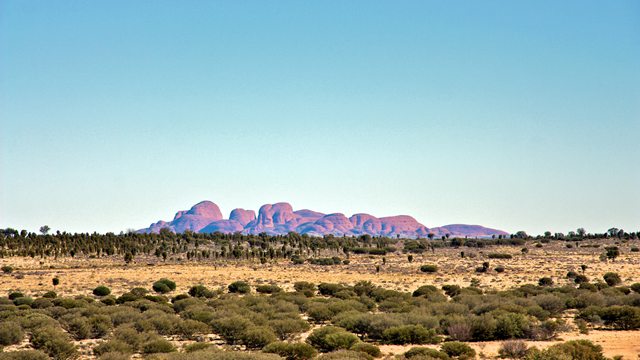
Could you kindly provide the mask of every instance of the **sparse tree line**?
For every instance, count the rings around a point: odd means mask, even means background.
[[[117,234],[112,233],[98,234],[58,232],[54,234],[48,234],[48,228],[42,227],[42,234],[11,229],[0,229],[0,258],[15,256],[38,258],[81,257],[99,257],[120,256],[128,263],[141,256],[154,257],[163,261],[171,260],[192,261],[236,259],[234,260],[258,260],[264,262],[275,259],[291,259],[298,262],[328,254],[348,259],[351,254],[366,254],[376,256],[381,256],[401,250],[406,253],[417,254],[434,251],[440,248],[481,248],[501,245],[512,246],[523,246],[529,241],[535,241],[537,248],[553,240],[565,241],[568,246],[600,246],[596,244],[579,245],[582,240],[600,240],[614,237],[620,243],[638,239],[638,233],[628,233],[615,229],[603,234],[576,234],[566,237],[561,234],[531,237],[522,231],[510,236],[500,236],[490,239],[472,239],[443,236],[442,239],[401,239],[385,237],[372,237],[368,235],[344,237],[331,236],[315,237],[293,233],[282,235],[269,235],[265,233],[256,235],[212,233],[204,234],[189,232],[178,234],[164,229],[158,234],[140,234],[133,232]],[[638,247],[632,247],[630,251],[639,251]],[[512,256],[508,255],[493,254],[492,256]]]
[[[484,291],[475,287],[425,285],[412,292],[390,290],[364,281],[353,284],[296,282],[290,292],[275,284],[250,284],[240,280],[218,289],[210,289],[203,285],[192,286],[187,293],[176,293],[177,284],[169,279],[158,279],[149,289],[137,287],[116,296],[105,286],[97,286],[90,296],[61,297],[52,291],[41,294],[27,294],[17,291],[0,298],[0,346],[8,346],[28,340],[33,350],[0,352],[0,359],[73,359],[79,354],[73,340],[100,339],[90,351],[103,360],[128,359],[133,353],[156,359],[372,359],[381,356],[380,344],[416,345],[397,359],[475,359],[477,354],[466,342],[497,340],[505,341],[499,351],[504,357],[530,359],[604,359],[601,348],[587,341],[561,343],[544,350],[529,348],[517,339],[548,340],[573,326],[563,320],[570,311],[579,330],[584,333],[596,328],[621,330],[640,329],[640,283],[621,287],[618,274],[608,272],[600,282],[576,281],[577,285],[557,287],[542,280],[540,285],[529,284],[503,291]],[[181,340],[190,343],[179,348],[169,340]],[[300,334],[311,331],[305,341],[300,341]],[[214,343],[210,339],[211,333],[222,340]],[[438,348],[419,347],[423,344],[435,344]]]

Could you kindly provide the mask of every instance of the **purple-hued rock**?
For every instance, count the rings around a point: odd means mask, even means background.
[[[230,215],[229,220],[233,220],[237,222],[243,226],[244,227],[245,226],[252,221],[256,219],[256,216],[255,211],[251,210],[246,210],[241,208],[237,208],[233,210],[232,211]]]
[[[445,225],[447,226],[437,227],[429,230],[436,236],[444,236],[448,234],[451,236],[470,237],[488,237],[494,235],[508,235],[508,233],[504,231],[485,227],[478,225],[457,224]]]
[[[244,226],[239,222],[235,220],[219,220],[211,223],[206,226],[199,231],[201,233],[212,233],[216,232],[227,233],[232,233],[241,232],[244,230]]]
[[[263,205],[259,210],[257,218],[254,210],[236,209],[232,211],[228,220],[223,219],[220,210],[217,205],[209,201],[204,201],[193,206],[190,210],[177,212],[173,220],[169,222],[161,221],[151,224],[148,228],[138,231],[145,233],[151,232],[156,233],[165,228],[178,233],[189,231],[208,233],[218,232],[229,233],[241,232],[247,234],[256,234],[264,232],[271,235],[284,234],[291,232],[320,236],[330,234],[342,236],[363,235],[413,238],[426,237],[431,233],[438,237],[448,234],[452,236],[487,237],[494,235],[508,235],[503,231],[484,227],[477,225],[454,224],[430,229],[419,222],[411,216],[403,215],[378,218],[372,215],[361,213],[355,214],[348,218],[341,213],[325,214],[306,209],[294,211],[291,205],[285,202]]]

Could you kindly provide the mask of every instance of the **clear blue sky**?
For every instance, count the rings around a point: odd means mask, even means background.
[[[379,216],[409,213],[429,227],[461,222],[536,233],[584,228],[590,232],[602,232],[613,226],[630,230],[640,230],[640,1],[627,1],[123,1],[38,1],[4,0],[0,2],[0,227],[34,230],[46,223],[55,230],[106,232],[145,227],[207,198],[217,203],[226,216],[235,206],[254,209],[265,203],[289,201],[295,209],[308,208],[325,212],[367,212]]]

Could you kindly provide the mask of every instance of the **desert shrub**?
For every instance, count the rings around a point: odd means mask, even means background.
[[[127,302],[131,302],[139,300],[142,297],[129,292],[125,293],[124,293],[116,299],[116,303],[119,304],[123,304]],[[165,286],[161,286],[162,289],[168,289],[169,288]],[[170,291],[169,289],[167,292]]]
[[[145,335],[141,334],[130,325],[128,324],[117,327],[113,332],[113,337],[110,341],[118,340],[128,344],[131,348],[135,350],[140,348],[145,340]]]
[[[333,257],[331,258],[313,258],[309,259],[309,262],[314,265],[330,266],[331,265],[338,265],[342,263],[342,259],[338,257]]]
[[[5,265],[0,268],[3,273],[7,274],[11,274],[13,272],[14,268],[12,266],[8,265]]]
[[[114,352],[126,354],[133,353],[134,349],[128,344],[120,340],[112,339],[112,340],[101,343],[94,347],[93,350],[94,354],[98,356],[105,354]]]
[[[420,325],[403,325],[386,329],[383,333],[383,339],[386,343],[398,345],[411,344],[438,344],[442,339],[436,333],[434,329],[427,329]]]
[[[221,336],[224,340],[233,345],[241,340],[241,337],[245,330],[254,325],[250,320],[238,315],[231,316],[213,320],[211,323],[211,325],[215,332]]]
[[[31,305],[32,308],[37,309],[44,309],[49,308],[53,306],[53,302],[50,299],[46,298],[37,298],[39,299],[35,299]]]
[[[210,343],[202,342],[194,342],[196,343],[189,344],[183,347],[186,353],[190,353],[207,349],[208,349],[215,345]]]
[[[191,287],[188,292],[189,296],[196,297],[211,298],[215,296],[215,292],[212,291],[205,286],[203,285],[198,285]]]
[[[176,283],[170,280],[165,278],[161,278],[161,279],[153,283],[152,287],[155,292],[164,294],[175,290],[176,288]],[[135,294],[132,289],[131,293],[140,297],[141,297],[147,294]]]
[[[0,323],[0,345],[5,346],[15,344],[21,342],[24,336],[24,332],[21,326],[17,323],[13,321],[5,321]]]
[[[271,284],[267,285],[262,285],[256,286],[256,292],[264,294],[272,294],[282,292],[282,289],[278,286],[274,284]]]
[[[307,339],[307,342],[322,352],[329,352],[341,349],[348,349],[359,341],[357,336],[344,330],[344,329],[332,326],[326,326],[314,330]]]
[[[619,285],[622,281],[620,277],[617,273],[613,272],[608,272],[604,274],[603,278],[605,281],[609,286],[614,286]]]
[[[321,295],[329,296],[333,296],[337,293],[343,290],[345,290],[345,286],[341,285],[342,284],[328,283],[322,283],[318,285],[318,290]]]
[[[310,320],[316,323],[321,323],[329,320],[333,317],[334,313],[330,310],[327,304],[321,303],[317,303],[309,305],[306,312]]]
[[[524,338],[530,332],[530,322],[525,315],[517,313],[503,313],[496,316],[496,326],[495,335],[497,339],[505,339]]]
[[[351,350],[365,353],[375,358],[379,357],[383,354],[382,353],[379,347],[373,344],[362,342],[357,342],[349,349]]]
[[[449,355],[443,352],[439,351],[435,349],[423,347],[413,347],[403,354],[406,359],[410,359],[415,357],[420,358],[447,360],[450,360]]]
[[[13,302],[16,306],[25,305],[30,306],[33,302],[34,301],[33,298],[24,296],[26,297],[19,297],[14,299]]]
[[[279,319],[271,320],[267,323],[273,330],[276,334],[280,340],[285,340],[294,334],[301,333],[308,330],[310,326],[308,322],[301,319],[289,318]]]
[[[247,282],[243,281],[236,281],[228,285],[228,289],[230,293],[234,293],[245,294],[249,293],[251,290],[250,286]]]
[[[434,273],[438,271],[437,265],[431,264],[421,265],[420,270],[421,272],[430,273]]]
[[[536,303],[543,309],[549,312],[554,315],[559,314],[565,310],[565,301],[557,296],[549,294],[545,294],[539,295],[533,298]]]
[[[68,321],[66,328],[70,335],[72,335],[74,339],[79,340],[88,339],[91,335],[91,327],[86,319],[82,317],[77,317]]]
[[[453,341],[454,342],[447,342],[443,343],[441,347],[441,351],[447,354],[448,356],[459,359],[475,359],[475,350],[465,343]]]
[[[34,329],[31,335],[31,343],[35,349],[43,351],[55,360],[66,360],[75,357],[76,353],[76,348],[70,341],[69,337],[65,333],[58,329],[50,327],[46,327],[44,328]]]
[[[111,291],[108,287],[104,286],[98,286],[93,290],[93,294],[100,297],[109,295],[111,292]]]
[[[594,344],[590,341],[586,340],[572,340],[574,341],[569,341],[559,344],[553,345],[541,353],[548,355],[540,357],[540,359],[547,359],[568,358],[574,360],[606,360],[602,353],[602,346]]]
[[[18,298],[25,297],[25,295],[21,292],[11,292],[13,293],[9,293],[8,297],[10,300],[14,300]]]
[[[42,296],[43,298],[47,298],[52,299],[57,297],[57,293],[53,291],[46,291]]]
[[[116,305],[117,303],[117,301],[115,297],[111,296],[107,296],[100,299],[100,302],[108,306]]]
[[[587,283],[589,281],[587,277],[585,275],[579,274],[581,275],[577,275],[574,279],[574,282],[577,284]]]
[[[414,297],[418,297],[427,295],[433,293],[438,293],[439,291],[435,286],[431,285],[424,285],[422,286],[421,286],[412,293],[413,298]]]
[[[49,356],[44,353],[40,351],[32,350],[19,350],[21,351],[4,352],[0,352],[0,360],[50,360]]]
[[[250,349],[260,349],[268,344],[277,340],[276,336],[274,332],[271,328],[264,326],[255,326],[247,329],[241,334],[240,339],[245,346]]]
[[[555,283],[554,282],[551,277],[543,277],[539,279],[538,284],[540,286],[551,286]]]
[[[327,354],[323,354],[316,359],[320,360],[370,360],[373,358],[366,353],[348,350],[339,350]]]
[[[304,264],[305,260],[306,259],[297,256],[293,256],[292,258],[291,256],[291,260],[294,265],[299,265]]]
[[[312,283],[304,281],[294,282],[294,290],[297,292],[303,293],[306,297],[309,294],[313,295],[315,293],[316,289],[316,285]]]
[[[190,298],[188,294],[179,294],[171,298],[171,303],[177,303],[175,302],[182,300]]]
[[[497,266],[494,270],[498,273],[503,273],[505,270],[504,266]]]
[[[146,354],[163,353],[168,353],[176,351],[176,350],[172,343],[162,338],[156,338],[150,340],[143,344],[142,348],[142,352]]]
[[[489,259],[512,259],[513,256],[511,254],[503,253],[491,253],[487,255]]]
[[[599,317],[601,318],[605,325],[613,327],[615,329],[627,330],[640,328],[640,308],[629,306],[612,306],[608,307],[602,308],[598,312]]]
[[[187,319],[177,322],[175,325],[175,333],[184,337],[190,339],[196,334],[205,334],[209,332],[210,328],[207,324],[196,320]]]
[[[312,346],[308,344],[304,343],[272,342],[263,348],[262,352],[277,354],[282,357],[288,360],[306,360],[313,359],[317,354],[316,349]]]
[[[450,285],[446,284],[448,285],[443,285],[442,288],[446,295],[453,297],[461,293],[461,287],[457,285]]]
[[[512,340],[510,341],[506,341],[502,343],[498,351],[499,356],[502,358],[517,359],[522,359],[527,355],[528,347],[525,341],[519,340]]]

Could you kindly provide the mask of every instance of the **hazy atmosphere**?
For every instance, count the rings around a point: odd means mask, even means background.
[[[202,200],[217,202],[226,218],[234,207],[257,210],[261,204],[288,201],[294,208],[350,214],[363,211],[379,216],[409,214],[428,227],[455,223],[480,224],[512,232],[570,231],[582,226],[589,232],[603,232],[613,226],[631,231],[640,229],[640,147],[640,1],[442,2],[438,1],[206,2],[150,1],[0,1],[0,226],[35,231],[45,223],[54,230],[102,232],[144,228]]]

